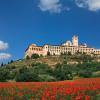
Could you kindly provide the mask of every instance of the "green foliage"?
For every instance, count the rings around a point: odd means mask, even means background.
[[[10,63],[13,63],[15,61],[11,60]]]
[[[62,80],[72,80],[73,78],[73,76],[71,70],[70,70],[68,65],[67,64],[65,65],[57,64],[54,71],[55,75],[57,79],[57,80],[61,81]]]
[[[9,70],[5,68],[0,68],[0,82],[3,82],[7,80],[8,78],[9,80]]]
[[[27,55],[26,58],[28,60],[31,58]]]
[[[41,74],[39,75],[40,79],[39,81],[42,82],[53,82],[57,80],[52,76],[45,74]]]
[[[87,62],[92,62],[94,59],[94,57],[90,55],[88,55],[84,53],[83,54],[81,53],[77,53],[72,57],[75,61],[76,60],[79,62],[84,62],[82,63]]]
[[[80,77],[89,78],[92,76],[92,72],[90,71],[82,70],[84,71],[80,71],[78,74]]]
[[[28,69],[27,67],[24,67],[20,69],[16,76],[16,81],[19,82],[28,82],[35,81],[39,81],[39,77],[38,76],[32,69]]]
[[[93,72],[92,77],[100,77],[100,71],[96,71],[98,72]]]
[[[1,67],[5,66],[3,65],[5,64],[1,63]]]
[[[71,56],[72,55],[71,52],[68,52],[68,55]]]
[[[16,81],[20,81],[21,83],[21,81],[25,82],[29,82],[33,81],[37,82],[38,81],[52,81],[56,80],[52,77],[54,76],[51,76],[52,72],[51,68],[46,64],[36,63],[37,64],[32,64],[32,68],[30,68],[24,67],[20,69],[16,76]]]
[[[39,55],[37,54],[32,54],[31,59],[35,59],[39,58]]]
[[[50,56],[51,55],[50,52],[47,52],[47,56]]]
[[[35,54],[32,55],[32,59],[28,60],[19,60],[12,62],[14,61],[9,62],[9,64],[7,65],[2,64],[2,66],[0,68],[0,81],[6,81],[13,80],[26,82],[27,81],[57,81],[70,80],[74,79],[78,77],[80,78],[82,77],[86,78],[91,77],[100,77],[100,73],[95,73],[99,71],[100,71],[100,62],[96,62],[94,61],[94,57],[89,55],[78,53],[77,53],[74,55],[69,55],[66,53],[64,53],[59,56],[55,56],[41,57],[39,58],[39,55]],[[52,64],[41,63],[45,61],[42,60],[49,62],[49,58],[52,61],[56,61],[56,63],[59,62],[58,64],[55,65],[51,63]],[[70,64],[68,63],[73,61],[77,61],[80,63],[78,64]],[[31,60],[34,59],[36,60]],[[39,59],[37,59],[38,57]],[[57,62],[56,60],[57,58]]]

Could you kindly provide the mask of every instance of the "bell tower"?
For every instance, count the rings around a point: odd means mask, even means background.
[[[73,46],[78,46],[78,36],[73,36],[72,40]]]

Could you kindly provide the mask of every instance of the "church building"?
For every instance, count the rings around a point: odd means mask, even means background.
[[[48,51],[50,55],[58,55],[66,53],[70,53],[69,52],[72,54],[78,53],[78,52],[87,54],[91,54],[100,55],[100,49],[96,49],[91,47],[88,47],[88,45],[84,43],[85,44],[79,44],[78,37],[79,36],[73,36],[72,39],[72,43],[71,41],[67,41],[60,45],[52,45],[46,44],[43,46],[38,46],[35,44],[28,45],[30,46],[26,49],[25,54],[25,58],[27,56],[31,57],[33,53],[34,54],[38,54],[39,56],[43,55],[41,56],[46,56],[48,53]]]

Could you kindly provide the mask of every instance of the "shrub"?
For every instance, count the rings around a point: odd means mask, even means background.
[[[73,78],[73,77],[72,73],[67,64],[66,65],[58,64],[57,63],[55,70],[54,69],[55,76],[58,81],[67,80],[72,80]]]
[[[81,71],[78,73],[80,77],[89,78],[92,76],[92,72],[90,71],[83,70],[85,71]]]
[[[50,52],[47,52],[47,56],[50,56],[51,55]]]
[[[34,59],[40,58],[39,57],[39,55],[37,54],[32,54],[31,58]]]
[[[39,81],[39,78],[37,73],[36,73],[31,69],[29,69],[25,67],[24,67],[20,69],[16,76],[15,80],[18,82],[30,82],[35,81],[35,82]]]
[[[28,60],[31,58],[27,55],[26,58]]]
[[[41,83],[42,82],[53,82],[57,80],[52,76],[46,74],[42,74],[40,75],[39,75]]]
[[[8,80],[9,78],[9,70],[7,69],[1,68],[0,71],[0,82],[3,82]]]

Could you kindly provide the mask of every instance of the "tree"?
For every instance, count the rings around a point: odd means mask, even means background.
[[[2,61],[1,66],[2,68],[4,65]]]
[[[48,66],[48,64],[36,63],[37,64],[32,64],[32,66],[35,72],[37,72],[37,74],[47,74],[52,75],[53,72],[52,71],[51,67]]]
[[[90,71],[85,70],[78,72],[78,73],[80,77],[89,78],[92,76],[92,72]]]
[[[47,56],[50,56],[51,55],[49,51],[47,52]]]
[[[71,56],[72,55],[71,52],[68,52],[68,56]]]
[[[60,55],[61,56],[63,56],[65,54],[61,52]]]
[[[16,79],[17,82],[30,82],[34,81],[35,82],[39,81],[39,78],[37,73],[34,73],[36,72],[32,69],[28,69],[27,67],[22,67],[24,68],[21,68],[17,74],[15,79]]]
[[[9,78],[9,70],[4,68],[0,68],[0,82],[3,82],[8,80]]]
[[[27,55],[26,58],[28,60],[31,58]]]
[[[34,59],[40,58],[39,57],[39,55],[37,54],[32,54],[31,58]]]
[[[11,60],[10,63],[13,63],[15,61]]]
[[[93,62],[91,61],[95,58],[91,57],[91,55],[89,55],[83,54],[82,57],[82,61],[85,62]]]
[[[73,77],[72,73],[67,64],[66,65],[58,64],[57,63],[55,70],[54,69],[55,76],[58,81],[68,80],[72,80],[73,78]]]

